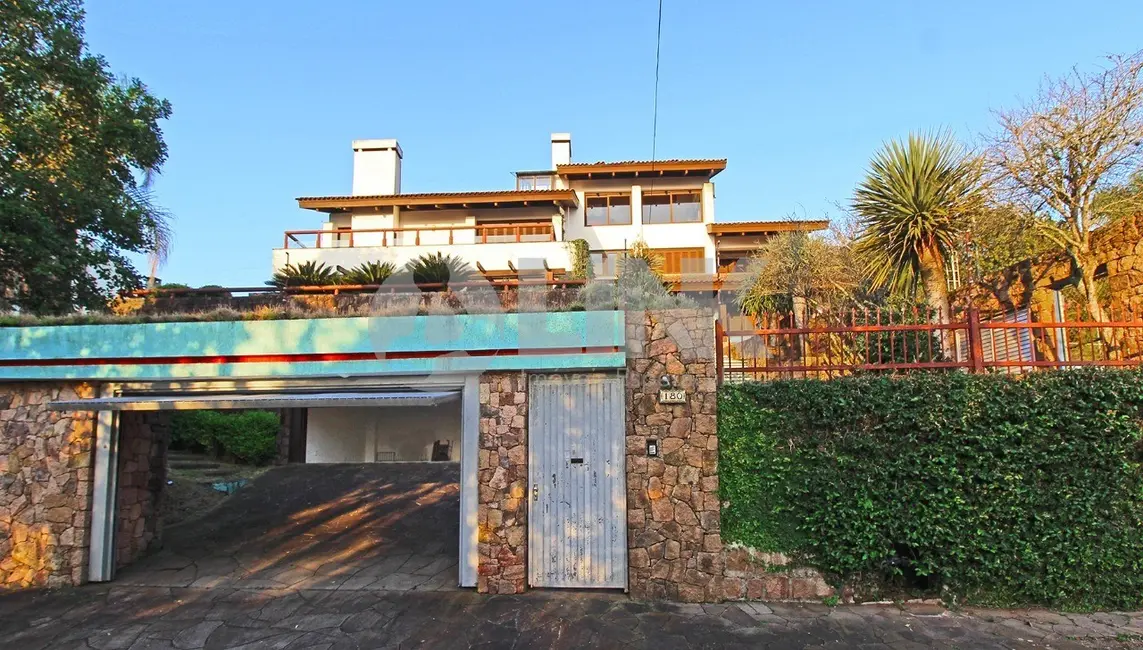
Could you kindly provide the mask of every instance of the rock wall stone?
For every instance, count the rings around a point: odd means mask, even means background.
[[[1133,319],[1143,319],[1143,215],[1136,215],[1132,217],[1122,219],[1102,229],[1095,244],[1100,262],[1106,266],[1112,312],[1116,314],[1124,314]]]
[[[161,541],[161,502],[166,480],[166,458],[170,437],[170,414],[163,412],[124,412],[120,414],[118,450],[119,455],[117,506],[116,565],[121,568],[133,562]]]
[[[717,393],[712,313],[697,310],[627,313],[626,334],[628,353],[626,387],[628,409],[626,443],[628,507],[629,591],[634,597],[702,602],[721,600],[724,567],[720,529],[720,503],[718,497]],[[662,376],[671,376],[677,387],[688,392],[685,405],[668,405],[657,402]],[[660,455],[649,458],[646,448],[648,440],[657,440]]]
[[[480,403],[478,475],[478,593],[511,594],[524,592],[526,580],[528,455],[527,450],[527,376],[522,373],[484,373],[479,380],[479,399]]]
[[[727,546],[723,553],[725,568],[723,583],[723,597],[728,600],[795,601],[819,601],[837,593],[815,569],[793,566],[789,558],[780,553],[762,553],[742,546]]]
[[[93,414],[50,411],[44,405],[55,400],[94,397],[96,387],[83,383],[10,383],[0,385],[0,590],[82,584],[86,579],[94,430]]]

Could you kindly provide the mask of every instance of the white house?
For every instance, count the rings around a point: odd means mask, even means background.
[[[815,230],[825,227],[825,221],[771,222],[715,222],[715,176],[726,167],[726,159],[683,159],[585,163],[572,161],[571,134],[552,133],[550,170],[516,172],[516,188],[487,191],[401,193],[402,149],[395,139],[353,141],[354,169],[351,195],[298,197],[299,206],[329,215],[319,229],[286,231],[282,248],[273,251],[273,268],[313,261],[347,269],[366,261],[389,261],[398,266],[423,254],[439,252],[460,257],[490,278],[512,276],[522,271],[541,271],[556,279],[573,268],[568,241],[586,240],[597,277],[613,276],[618,258],[639,238],[664,255],[668,277],[682,274],[709,277],[725,272],[768,237],[782,230]]]

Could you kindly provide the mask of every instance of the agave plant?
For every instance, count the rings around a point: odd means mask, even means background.
[[[339,276],[337,272],[323,263],[312,261],[308,261],[297,265],[287,264],[274,274],[272,278],[265,284],[279,288],[303,286],[325,286],[337,284],[339,280]]]
[[[377,285],[382,284],[392,276],[396,269],[391,262],[365,262],[350,269],[342,271],[340,275],[340,283],[355,285]]]
[[[450,282],[463,282],[469,280],[474,274],[472,267],[462,259],[451,255],[446,255],[439,252],[420,256],[406,263],[404,271],[412,276],[412,282],[418,285],[427,284],[436,284],[443,285],[445,289]]]

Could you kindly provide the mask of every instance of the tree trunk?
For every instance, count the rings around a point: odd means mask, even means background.
[[[931,319],[934,323],[947,324],[950,320],[950,305],[946,273],[942,260],[938,254],[929,254],[922,258],[920,271],[921,279],[925,292],[927,305],[937,313]],[[955,360],[955,348],[953,344],[953,337],[950,330],[941,330],[938,335],[940,339],[942,352],[947,360]]]
[[[1094,275],[1095,275],[1096,262],[1092,261],[1079,267],[1080,282],[1079,287],[1084,296],[1088,317],[1097,322],[1105,322],[1109,319],[1098,298],[1098,292]],[[1118,358],[1118,351],[1119,347],[1113,329],[1109,327],[1102,327],[1097,329],[1100,341],[1103,345],[1108,359]]]

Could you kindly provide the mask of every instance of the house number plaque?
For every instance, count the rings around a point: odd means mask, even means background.
[[[686,404],[686,391],[679,389],[660,389],[658,397],[658,402],[661,404]]]

